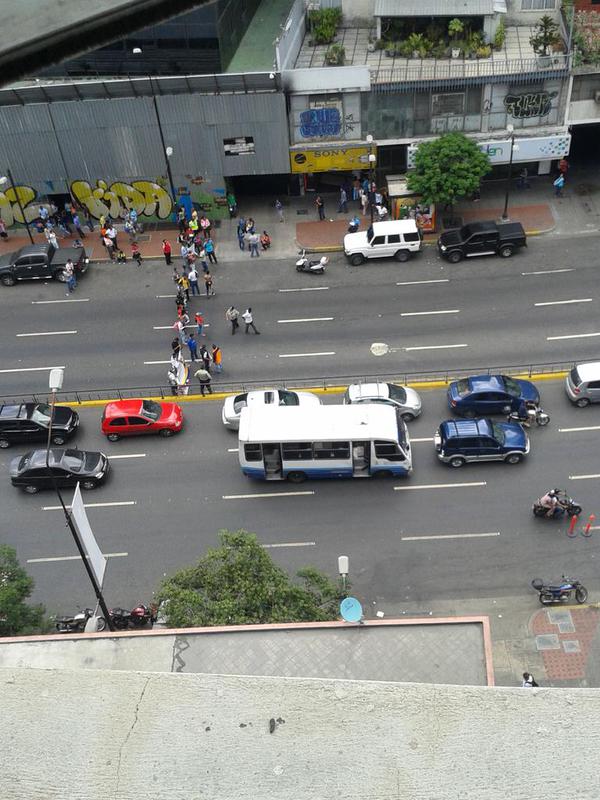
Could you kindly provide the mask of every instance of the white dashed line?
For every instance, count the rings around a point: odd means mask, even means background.
[[[41,563],[65,561],[81,560],[81,556],[77,555],[66,556],[39,558],[27,559],[26,563]],[[121,553],[102,553],[105,558],[128,557],[128,552],[123,552]]]
[[[161,326],[153,326],[153,330],[175,330],[174,326],[172,323],[171,325]],[[196,329],[197,325],[195,324],[189,324],[184,326],[184,328],[191,328]],[[210,323],[204,323],[203,327],[206,328],[210,327]]]
[[[26,368],[6,369],[0,370],[0,373],[4,374],[9,373],[31,372],[38,371],[49,371],[55,369],[65,369],[65,365],[61,366],[51,367]]]
[[[159,299],[171,298],[175,298],[177,296],[174,294],[170,294],[166,295],[157,295],[156,298]]]
[[[397,486],[393,487],[395,491],[407,491],[414,490],[435,489],[458,488],[464,488],[486,486],[488,482],[469,482],[465,483],[432,484],[422,485],[417,485]]]
[[[412,438],[411,436],[410,443],[416,443],[431,442],[435,441],[433,437],[417,438]]]
[[[232,453],[237,453],[239,452],[239,448],[229,448],[227,452]]]
[[[287,543],[283,543],[263,544],[262,547],[266,549],[281,548],[288,548],[301,547],[316,546],[316,542],[291,542]]]
[[[559,305],[572,304],[592,302],[594,298],[583,298],[581,299],[575,299],[556,301],[539,302],[534,304],[535,307],[552,306]]]
[[[129,506],[133,506],[137,504],[137,501],[118,501],[114,502],[84,503],[85,509],[89,508],[112,507]],[[62,506],[58,505],[59,506],[43,506],[41,510],[62,510]],[[72,507],[68,504],[66,507],[68,509]]]
[[[314,291],[318,291],[327,290],[330,288],[326,286],[324,287],[314,287],[294,288],[278,289],[279,293],[295,292]]]
[[[171,360],[166,360],[162,361],[144,361],[143,364],[146,365],[156,365],[167,364],[171,364]]]
[[[402,317],[423,316],[428,315],[432,315],[455,314],[460,313],[460,309],[452,309],[450,310],[436,310],[432,311],[412,312],[404,312],[399,315]]]
[[[288,319],[283,319],[277,320],[278,324],[297,323],[315,322],[326,321],[333,321],[335,317],[324,317],[322,318],[310,318]]]
[[[285,358],[308,357],[331,356],[336,355],[335,351],[327,351],[323,352],[306,353],[284,354],[279,354],[279,358]]]
[[[600,478],[600,474],[588,474],[586,475],[573,475],[569,476],[569,480],[581,480],[594,479],[598,479]]]
[[[560,273],[564,273],[568,272],[575,271],[574,268],[565,268],[561,269],[549,270],[544,270],[528,272],[524,272],[520,273],[524,276],[533,275],[542,275]]]
[[[568,335],[554,336],[546,337],[546,341],[567,340],[581,338],[587,338],[596,337],[600,336],[600,332],[593,332],[595,333],[576,334]]]
[[[276,498],[283,497],[306,496],[314,495],[315,491],[300,491],[296,492],[278,492],[266,493],[246,494],[222,496],[222,499],[229,500],[263,498]]]
[[[600,426],[589,426],[585,427],[561,428],[558,429],[559,432],[572,432],[591,431],[600,430]]]
[[[401,541],[423,541],[428,540],[451,539],[460,539],[483,538],[500,536],[500,532],[491,532],[487,533],[454,534],[429,535],[401,537]]]
[[[30,333],[24,333],[16,334],[16,338],[30,337],[43,336],[64,335],[68,335],[77,334],[77,330],[69,330],[65,331],[42,332]]]
[[[47,304],[70,303],[74,303],[89,302],[89,298],[78,298],[74,299],[49,300],[37,301],[31,301],[32,304]]]
[[[108,456],[109,460],[122,459],[137,458],[141,458],[146,457],[147,453],[137,453],[133,454],[126,454],[110,455]]]
[[[431,284],[435,284],[449,282],[449,279],[437,279],[433,280],[410,281],[402,282],[396,282],[396,286],[420,285]]]
[[[402,348],[406,351],[434,350],[439,349],[446,349],[461,348],[468,347],[468,344],[464,343],[458,344],[442,345],[420,346],[415,346]]]

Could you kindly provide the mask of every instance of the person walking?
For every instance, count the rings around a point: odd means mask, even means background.
[[[284,209],[283,205],[279,199],[276,199],[275,204],[275,208],[277,212],[279,218],[279,222],[282,223],[284,222]]]
[[[228,308],[225,314],[225,319],[231,323],[231,332],[234,336],[239,326],[239,322],[238,320],[239,316],[239,312],[233,305]]]
[[[340,188],[340,196],[338,208],[338,213],[347,213],[348,209],[347,208],[347,194],[345,189],[342,185]]]
[[[194,264],[187,275],[187,277],[192,296],[195,295],[200,295],[198,283],[198,274]]]
[[[4,241],[8,240],[8,235],[7,231],[6,224],[2,218],[0,216],[0,238]]]
[[[555,197],[563,197],[562,193],[565,183],[565,176],[561,173],[555,180],[553,183],[555,190]]]
[[[222,362],[222,353],[221,349],[217,345],[213,343],[211,350],[211,355],[212,361],[217,372],[221,373],[223,369]]]
[[[211,361],[211,357],[206,347],[203,343],[199,348],[198,355],[199,359],[202,363],[203,367],[210,373]]]
[[[85,238],[85,234],[82,229],[79,215],[76,212],[73,216],[73,224],[80,238]]]
[[[200,229],[202,233],[205,240],[210,238],[212,224],[208,217],[203,213],[200,218],[199,223]]]
[[[56,234],[52,228],[46,227],[44,231],[45,236],[49,244],[53,246],[55,249],[59,249],[59,246]]]
[[[253,319],[252,309],[249,306],[242,315],[242,317],[245,323],[245,333],[248,334],[250,327],[255,334],[260,334],[255,325]]]
[[[184,233],[186,229],[186,213],[184,207],[180,206],[177,212],[177,217],[178,225],[180,233]]]
[[[186,343],[189,349],[191,361],[193,362],[197,360],[198,353],[197,350],[197,344],[192,331],[189,335]]]
[[[263,252],[269,249],[271,245],[271,239],[267,231],[263,231],[263,232],[260,236],[260,242]]]
[[[111,261],[115,260],[113,240],[105,235],[102,240]]]
[[[189,277],[189,272],[188,275],[183,275],[178,279],[178,284],[182,291],[184,295],[187,302],[190,300],[189,291],[191,283]]]
[[[194,377],[198,379],[200,386],[201,394],[204,398],[206,391],[208,394],[212,394],[213,392],[211,385],[211,375],[203,366],[194,373]]]
[[[206,293],[206,297],[215,296],[215,292],[213,288],[213,277],[209,271],[205,273],[204,278]]]
[[[185,343],[185,327],[184,323],[181,318],[177,318],[179,319],[174,323],[172,327],[177,333],[180,343],[183,344]]]
[[[141,267],[143,259],[137,242],[133,242],[131,245],[132,255],[132,259],[135,260],[138,266]]]
[[[178,336],[176,336],[171,343],[172,354],[172,358],[179,359],[181,351],[181,342]]]
[[[113,244],[113,250],[119,250],[117,239],[117,233],[116,229],[112,223],[106,228],[106,236],[112,240]]]
[[[227,195],[227,200],[228,208],[230,219],[232,219],[236,216],[237,210],[237,201],[235,196],[233,192],[229,191]]]
[[[540,686],[535,680],[534,676],[528,672],[524,672],[522,676],[523,679],[522,684],[522,688],[532,688]]]
[[[195,314],[194,320],[197,326],[197,330],[198,336],[207,336],[203,332],[203,328],[205,323],[204,318],[201,312],[197,311]]]
[[[324,202],[320,194],[315,198],[315,205],[318,212],[319,220],[322,221],[325,219],[325,207]]]
[[[260,241],[260,236],[255,232],[249,235],[250,257],[260,257],[260,254],[258,248]]]
[[[245,232],[243,228],[243,227],[238,226],[237,231],[238,244],[241,251],[245,251]]]
[[[211,263],[217,264],[218,263],[215,252],[215,247],[212,239],[209,235],[204,244],[204,250],[206,255]]]
[[[177,396],[179,394],[179,390],[176,373],[172,369],[168,371],[167,376],[172,397],[173,396]]]
[[[559,162],[558,167],[560,175],[561,174],[566,178],[569,167],[569,165],[567,159],[563,157]]]
[[[73,261],[69,258],[66,263],[64,268],[63,273],[65,277],[68,290],[66,293],[66,297],[73,292],[77,285],[74,266]]]
[[[169,241],[163,238],[162,243],[162,250],[165,260],[166,265],[171,265],[172,261],[172,250],[171,245]]]
[[[530,188],[530,184],[528,178],[528,171],[526,167],[523,167],[519,174],[517,185],[518,189],[526,189]]]
[[[90,232],[94,232],[94,225],[92,217],[89,210],[85,207],[83,214],[84,212],[84,221]]]

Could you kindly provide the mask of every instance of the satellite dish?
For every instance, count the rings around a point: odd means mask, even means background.
[[[370,350],[371,354],[375,356],[384,356],[390,352],[390,347],[388,344],[380,342],[376,342],[371,345]]]
[[[361,604],[355,597],[346,597],[340,604],[340,613],[345,622],[360,622],[363,616],[363,612]]]

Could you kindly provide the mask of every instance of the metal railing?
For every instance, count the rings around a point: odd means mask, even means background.
[[[503,365],[463,368],[438,371],[408,372],[395,371],[357,375],[342,375],[326,378],[318,377],[294,378],[237,382],[213,381],[212,385],[213,391],[220,393],[238,393],[266,387],[304,389],[319,389],[324,391],[353,383],[390,382],[409,384],[442,382],[447,384],[466,375],[481,374],[492,374],[519,375],[534,379],[536,375],[558,374],[569,370],[575,365],[575,361],[519,365]],[[57,403],[79,404],[90,401],[107,401],[119,399],[154,397],[167,398],[173,397],[171,387],[166,385],[137,387],[84,389],[57,392]],[[47,402],[48,393],[40,392],[31,394],[18,393],[0,396],[0,404],[11,404],[24,402]],[[200,388],[191,385],[187,397],[201,397]]]

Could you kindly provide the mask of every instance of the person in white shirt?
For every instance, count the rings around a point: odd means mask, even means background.
[[[261,333],[256,329],[253,319],[252,308],[247,308],[245,312],[241,315],[245,323],[245,333],[248,334],[250,327],[256,335]]]

